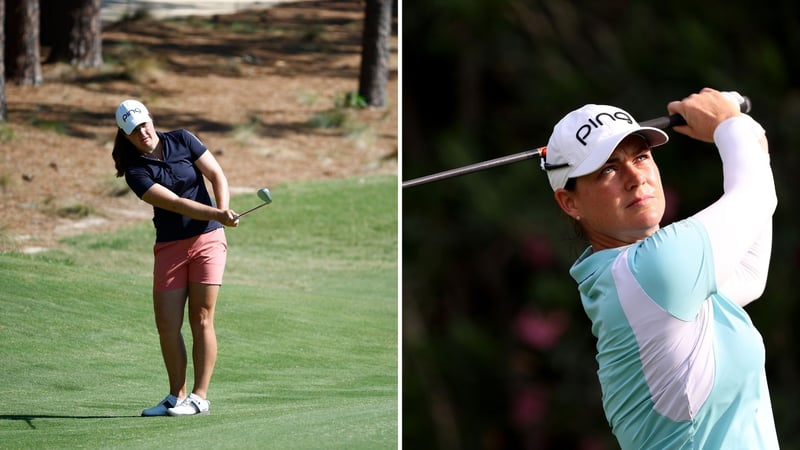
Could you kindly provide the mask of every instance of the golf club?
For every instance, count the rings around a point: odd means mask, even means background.
[[[499,166],[506,165],[526,160],[545,156],[546,152],[546,147],[540,147],[534,149],[481,162],[405,181],[401,184],[403,189],[445,179],[463,175]],[[672,115],[660,117],[639,123],[640,126],[647,127],[652,127],[664,130],[677,126],[686,124],[685,119],[676,113]],[[727,97],[739,104],[741,112],[746,113],[750,112],[752,105],[750,99],[735,92],[723,92]]]
[[[263,188],[257,191],[257,197],[264,202],[263,203],[240,214],[236,216],[235,221],[242,217],[258,209],[271,203],[272,199],[271,194],[268,188]]]

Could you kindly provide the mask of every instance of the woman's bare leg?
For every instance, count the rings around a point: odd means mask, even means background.
[[[221,286],[189,282],[189,319],[193,337],[194,388],[192,392],[203,398],[207,398],[207,393],[217,356],[217,343],[214,325],[214,318],[215,306],[220,287]]]
[[[180,399],[186,397],[186,379],[187,357],[186,348],[181,332],[187,296],[186,288],[153,293],[156,325],[158,330],[162,354],[168,375],[170,387],[170,393]]]

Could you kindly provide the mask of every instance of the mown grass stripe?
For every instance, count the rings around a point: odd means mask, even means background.
[[[0,309],[0,445],[4,448],[150,448],[168,445],[213,448],[319,448],[397,448],[397,177],[372,178],[295,183],[273,187],[274,204],[243,219],[241,228],[226,230],[230,247],[228,269],[218,304],[216,322],[220,352],[211,388],[212,414],[207,417],[175,418],[140,418],[139,413],[166,394],[166,380],[153,321],[150,294],[153,231],[150,223],[137,224],[115,233],[79,236],[65,240],[63,249],[40,255],[0,254]],[[235,209],[246,209],[256,197],[244,195],[232,199]]]

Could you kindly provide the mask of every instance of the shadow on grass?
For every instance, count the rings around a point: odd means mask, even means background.
[[[4,420],[15,421],[24,421],[32,429],[38,428],[32,423],[36,419],[76,419],[80,420],[85,419],[111,419],[126,418],[143,417],[139,415],[88,415],[84,416],[72,415],[61,415],[39,414],[32,414],[28,415],[24,414],[10,414],[6,415],[0,415],[0,421]]]

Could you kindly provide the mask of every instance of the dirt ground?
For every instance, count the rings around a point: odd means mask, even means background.
[[[152,217],[152,208],[131,193],[122,179],[115,177],[111,151],[116,131],[114,110],[126,98],[138,98],[149,107],[158,130],[185,128],[195,133],[216,156],[224,169],[233,193],[255,192],[258,188],[297,180],[338,178],[397,173],[397,52],[396,25],[393,37],[386,108],[353,108],[348,93],[357,92],[364,2],[348,0],[324,0],[292,3],[229,15],[156,21],[145,16],[109,25],[104,30],[104,68],[78,70],[62,64],[44,64],[45,83],[36,87],[23,87],[7,82],[8,123],[0,124],[0,196],[5,212],[0,221],[0,250],[34,252],[58,246],[59,238],[80,233],[108,231]]]

